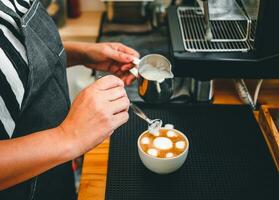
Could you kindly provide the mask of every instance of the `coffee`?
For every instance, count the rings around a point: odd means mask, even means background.
[[[152,133],[148,132],[148,131],[141,136],[139,140],[139,143],[142,150],[147,154],[154,157],[161,158],[174,158],[178,156],[183,153],[188,146],[188,143],[183,135],[179,132],[175,130],[161,128],[157,134]]]

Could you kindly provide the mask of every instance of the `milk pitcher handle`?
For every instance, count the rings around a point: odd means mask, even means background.
[[[134,63],[137,67],[140,63],[140,59],[135,57],[133,61],[133,65]]]
[[[137,79],[138,77],[138,68],[140,61],[140,59],[136,58],[134,58],[133,63],[134,65],[135,63],[135,67],[129,70],[131,74],[133,74]]]
[[[129,72],[135,76],[137,79],[138,77],[138,69],[135,67],[129,70]]]

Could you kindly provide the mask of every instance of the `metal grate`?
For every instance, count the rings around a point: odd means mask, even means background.
[[[178,7],[178,13],[179,21],[184,43],[185,50],[191,52],[244,52],[248,51],[253,48],[249,40],[248,40],[250,24],[249,25],[249,20],[211,20],[211,30],[213,35],[213,39],[209,41],[205,39],[205,21],[204,16],[201,9],[197,7]]]
[[[254,42],[255,38],[256,31],[257,21],[258,20],[252,20],[251,27],[250,40]]]

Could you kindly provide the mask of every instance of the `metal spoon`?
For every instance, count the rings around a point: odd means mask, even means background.
[[[145,113],[139,108],[133,104],[131,102],[130,107],[131,109],[132,107],[133,112],[148,123],[148,128],[153,130],[157,130],[161,128],[162,124],[163,123],[161,119],[153,119],[153,120],[147,117]]]

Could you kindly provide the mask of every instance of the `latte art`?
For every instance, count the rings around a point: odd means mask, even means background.
[[[170,152],[171,153],[167,153],[166,156],[166,158],[170,158],[174,156],[174,154]]]
[[[158,150],[154,149],[148,149],[147,153],[150,155],[157,157],[158,154]]]
[[[176,146],[176,148],[180,149],[184,149],[185,147],[185,142],[183,141],[179,141],[175,144]]]
[[[141,136],[140,141],[139,139],[140,146],[144,152],[151,156],[159,158],[173,158],[178,156],[183,153],[185,149],[186,149],[188,144],[186,140],[180,132],[173,130],[165,129],[161,128],[156,135],[153,133],[147,132]]]
[[[172,148],[173,144],[171,140],[165,137],[158,137],[154,139],[153,144],[155,147],[156,148],[160,150],[164,150]]]
[[[150,142],[149,138],[145,137],[143,139],[142,137],[141,143],[144,144],[149,144]]]
[[[170,137],[175,137],[176,135],[176,133],[175,132],[170,130],[170,131],[167,132],[167,136]]]

